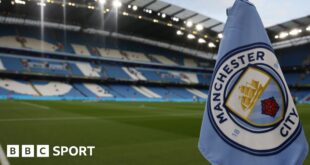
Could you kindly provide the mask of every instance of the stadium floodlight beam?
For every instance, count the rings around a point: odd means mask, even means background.
[[[201,24],[197,24],[195,27],[197,31],[202,31],[203,30],[203,26]]]
[[[192,34],[188,34],[187,37],[189,39],[195,39],[195,36]]]
[[[42,2],[38,2],[37,5],[44,7],[46,6],[46,3]]]
[[[187,21],[186,24],[187,27],[192,27],[193,25],[194,24],[190,21]]]
[[[198,41],[198,43],[202,44],[207,42],[206,41],[206,40],[202,38],[199,38]]]
[[[112,3],[113,7],[118,8],[119,8],[123,5],[122,4],[119,0],[114,0]]]
[[[214,43],[213,42],[209,42],[208,47],[211,48],[215,48],[216,47]]]
[[[98,1],[100,5],[104,5],[106,2],[106,0],[100,0]]]
[[[290,34],[286,32],[282,32],[279,34],[279,38],[282,39],[286,38],[286,37]]]
[[[292,29],[289,33],[290,35],[295,36],[302,32],[302,30],[300,29]]]
[[[166,14],[164,13],[162,13],[161,17],[164,18],[166,18]]]
[[[184,34],[181,30],[177,30],[176,34],[179,35],[179,36]]]

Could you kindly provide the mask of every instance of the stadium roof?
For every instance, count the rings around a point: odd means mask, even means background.
[[[38,21],[42,20],[42,11],[44,12],[44,21],[49,22],[62,23],[79,27],[81,30],[89,28],[102,29],[108,32],[116,32],[122,34],[140,37],[171,44],[206,52],[214,53],[221,37],[217,35],[223,30],[223,23],[199,13],[165,2],[157,0],[71,0],[9,0],[7,1],[0,1],[0,15],[6,18],[21,18],[27,20],[34,20]],[[113,5],[116,1],[120,2],[118,9]],[[100,2],[104,2],[104,6],[100,6]],[[42,6],[44,10],[41,10]]]
[[[179,46],[191,49],[188,51],[197,50],[203,52],[216,53],[223,29],[224,25],[222,22],[204,15],[198,12],[166,2],[167,0],[163,1],[159,0],[73,0],[9,0],[5,1],[0,1],[0,15],[3,18],[17,18],[27,20],[34,20],[38,21],[42,20],[42,11],[44,16],[44,21],[70,25],[80,30],[91,28],[106,31],[103,33],[108,33],[117,32],[117,33],[161,42],[165,44]],[[279,37],[281,32],[289,33],[292,29],[297,28],[306,29],[309,24],[309,16],[301,18],[267,28],[268,33],[272,41],[275,42],[296,37],[295,35],[289,35],[286,37]],[[119,7],[115,9],[114,2],[120,2]],[[307,35],[305,30],[301,33]],[[105,2],[101,7],[100,2]],[[197,30],[199,25],[201,30]],[[44,10],[41,10],[43,6]]]
[[[296,19],[291,20],[286,22],[275,25],[268,28],[267,27],[267,31],[271,40],[273,43],[282,41],[289,40],[306,36],[309,36],[310,34],[310,15]]]
[[[175,17],[179,18],[184,21],[190,21],[194,24],[199,24],[203,25],[204,28],[217,32],[222,32],[223,30],[224,24],[221,22],[215,19],[206,16],[200,13],[184,8],[180,7],[180,6],[157,0],[121,0],[122,2],[127,3],[133,5],[137,5],[138,7],[151,9],[152,10],[156,12],[159,12],[164,13],[170,16],[171,17]]]
[[[252,0],[248,0],[255,5],[265,26],[268,27],[284,22],[294,19],[306,16],[310,13],[310,8],[307,6],[310,6],[310,1],[308,0]],[[214,18],[224,23],[227,17],[226,14],[226,9],[232,6],[235,0],[162,0],[172,4],[176,4],[180,6],[197,12],[212,18]]]

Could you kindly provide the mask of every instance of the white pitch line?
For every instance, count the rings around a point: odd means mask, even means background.
[[[94,117],[62,117],[54,118],[49,117],[45,118],[12,118],[4,119],[0,119],[0,122],[8,122],[23,121],[44,121],[59,120],[88,120],[97,119]]]
[[[41,118],[16,118],[0,119],[0,122],[10,122],[29,121],[51,121],[70,120],[92,120],[97,119],[102,120],[121,119],[125,119],[146,118],[165,117],[178,117],[195,116],[199,116],[202,114],[198,113],[188,113],[184,114],[166,114],[158,115],[154,114],[150,115],[143,115],[119,116],[110,116],[102,117],[104,116],[94,117],[59,117],[55,118],[51,117]]]
[[[10,165],[10,164],[7,158],[6,157],[6,156],[3,149],[1,145],[0,146],[0,164],[3,165]]]
[[[24,102],[20,102],[20,103],[31,106],[43,109],[51,109],[49,107],[45,106],[32,103],[26,102],[22,101]]]

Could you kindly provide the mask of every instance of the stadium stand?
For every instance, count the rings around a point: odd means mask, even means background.
[[[78,62],[76,64],[78,68],[83,74],[84,76],[89,77],[100,77],[99,71],[100,72],[101,72],[100,69],[99,67],[99,69],[91,66],[92,65],[88,63],[84,63]]]
[[[1,58],[0,60],[0,70],[6,70],[6,69],[3,64]]]
[[[160,55],[151,55],[154,59],[163,64],[170,65],[177,65],[175,62],[164,56]]]
[[[184,65],[190,67],[198,67],[196,62],[192,59],[186,58],[184,58]]]
[[[123,59],[123,60],[127,58],[117,50],[110,49],[104,48],[98,48],[98,50],[101,56],[109,58]]]
[[[208,93],[207,88],[210,83],[214,61],[190,56],[184,53],[176,52],[166,49],[123,40],[121,39],[105,38],[104,41],[92,34],[86,34],[82,32],[67,31],[68,39],[64,43],[61,31],[45,28],[46,34],[44,40],[40,40],[39,29],[26,27],[17,25],[0,25],[2,31],[0,35],[0,74],[1,72],[0,94],[0,98],[33,99],[64,100],[130,100],[153,101],[181,101],[204,100],[208,97]],[[309,44],[299,46],[280,49],[276,50],[280,64],[284,71],[286,79],[289,85],[294,87],[299,86],[310,85],[310,80],[309,71],[305,71],[299,68],[307,68],[310,63],[310,59],[308,49]],[[309,101],[309,91],[303,91],[297,90],[292,92],[298,101]]]
[[[18,80],[20,81],[8,79],[0,79],[1,94],[4,95],[9,95],[13,94],[22,95],[37,96],[39,95],[36,91],[31,83],[29,82]]]
[[[207,99],[208,95],[196,89],[190,88],[185,89],[195,95],[204,99]]]
[[[145,87],[141,86],[132,86],[133,90],[134,89],[145,96],[149,98],[161,98],[161,96]]]
[[[109,93],[106,89],[102,88],[100,85],[89,83],[84,83],[83,85],[90,91],[94,94],[97,96],[95,97],[111,97],[109,98],[113,97],[113,95]]]
[[[310,58],[310,52],[309,48],[310,44],[307,44],[303,45],[280,49],[276,51],[279,62],[282,67],[307,66],[309,66],[310,64],[309,62]]]
[[[76,54],[80,55],[91,56],[91,55],[88,50],[86,46],[77,44],[71,44],[72,47],[75,53]]]

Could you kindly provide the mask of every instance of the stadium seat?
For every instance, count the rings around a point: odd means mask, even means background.
[[[91,56],[91,55],[87,47],[83,45],[77,44],[71,44],[72,47],[75,53],[79,55],[87,56]]]
[[[13,92],[13,94],[21,94],[34,96],[38,96],[39,94],[33,87],[29,82],[23,81],[18,81],[10,79],[0,79],[0,88],[2,88],[1,95],[6,95]]]
[[[6,69],[3,64],[1,58],[0,59],[0,71],[6,70]]]
[[[198,64],[193,60],[195,59],[185,58],[184,59],[184,65],[190,67],[198,67]]]
[[[91,83],[83,83],[84,86],[90,91],[96,95],[96,97],[113,97],[113,95],[109,93],[106,89],[103,88],[99,85]]]
[[[150,55],[159,62],[163,64],[170,65],[176,65],[178,64],[164,56],[160,55]]]
[[[45,96],[71,96],[80,97],[83,96],[70,85],[71,84],[61,82],[51,81],[32,81],[32,83],[33,85],[40,95]]]
[[[76,62],[76,64],[79,69],[83,74],[84,76],[89,77],[100,77],[99,71],[100,73],[100,68],[98,68],[92,67],[92,65],[88,63]]]

